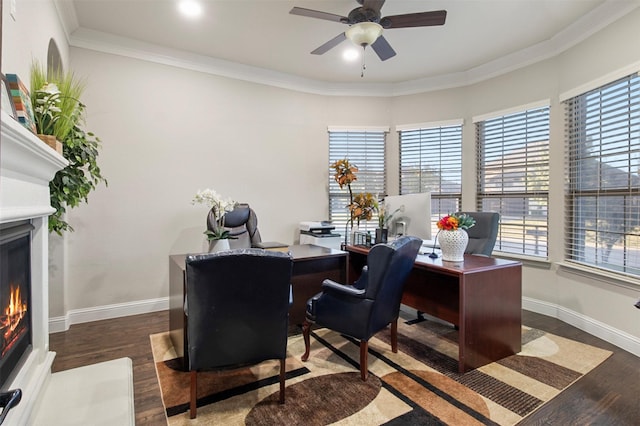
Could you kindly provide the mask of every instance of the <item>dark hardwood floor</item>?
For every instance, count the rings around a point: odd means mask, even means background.
[[[591,372],[575,383],[553,400],[519,423],[521,425],[640,425],[640,358],[558,320],[523,310],[523,324],[612,351],[613,355]],[[59,371],[128,356],[133,362],[136,425],[166,425],[148,335],[169,330],[169,315],[167,311],[74,325],[67,332],[50,334],[50,349],[57,353],[53,366],[53,372]]]

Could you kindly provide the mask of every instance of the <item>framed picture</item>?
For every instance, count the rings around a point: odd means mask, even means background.
[[[16,110],[13,101],[11,92],[9,88],[9,84],[4,74],[0,74],[0,80],[1,90],[0,94],[1,100],[1,109],[13,118],[17,120]]]
[[[28,129],[35,134],[37,131],[34,114],[32,109],[29,91],[20,79],[16,74],[7,74],[6,77],[15,109],[17,120]]]

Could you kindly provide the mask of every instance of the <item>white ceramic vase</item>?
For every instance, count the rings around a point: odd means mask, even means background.
[[[450,261],[459,262],[464,261],[464,253],[468,243],[468,235],[466,231],[461,229],[455,230],[441,230],[438,237],[440,247],[442,252],[442,259],[445,261]]]
[[[229,241],[228,239],[220,239],[216,240],[211,240],[209,243],[209,252],[212,253],[223,251],[230,250],[230,246]]]

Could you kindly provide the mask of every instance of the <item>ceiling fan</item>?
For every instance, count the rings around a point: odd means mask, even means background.
[[[354,43],[365,48],[370,45],[383,62],[397,54],[382,34],[383,29],[435,26],[444,25],[447,14],[446,10],[413,13],[381,17],[381,9],[386,0],[356,0],[361,6],[352,10],[346,17],[330,13],[297,7],[293,7],[290,14],[332,21],[349,25],[349,29],[310,52],[313,54],[320,55],[325,53],[346,39],[350,40]]]

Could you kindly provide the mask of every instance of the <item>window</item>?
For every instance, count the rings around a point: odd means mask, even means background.
[[[640,276],[640,76],[632,75],[565,101],[568,145],[568,190],[566,195],[568,236],[566,250],[567,260],[616,272]]]
[[[425,192],[431,192],[431,215],[432,235],[437,234],[436,224],[439,217],[459,210],[461,205],[462,161],[462,121],[458,120],[454,122],[406,126],[399,126],[400,161],[399,194],[407,194]]]
[[[385,142],[387,130],[378,129],[354,130],[329,129],[329,165],[337,161],[345,158],[358,167],[357,180],[351,186],[354,195],[361,192],[367,192],[381,196],[386,193]],[[340,188],[333,178],[333,170],[329,168],[329,211],[330,219],[336,227],[336,231],[344,234],[349,216],[347,206],[350,202],[349,193],[346,187]],[[368,230],[374,230],[377,226],[377,219],[367,222],[362,222],[359,227]]]
[[[549,169],[548,163],[549,147],[549,107],[547,101],[545,106],[532,106],[520,111],[486,119],[476,119],[477,167],[478,176],[477,209],[481,211],[496,211],[501,215],[499,232],[495,247],[497,251],[534,256],[547,257],[548,201]]]

